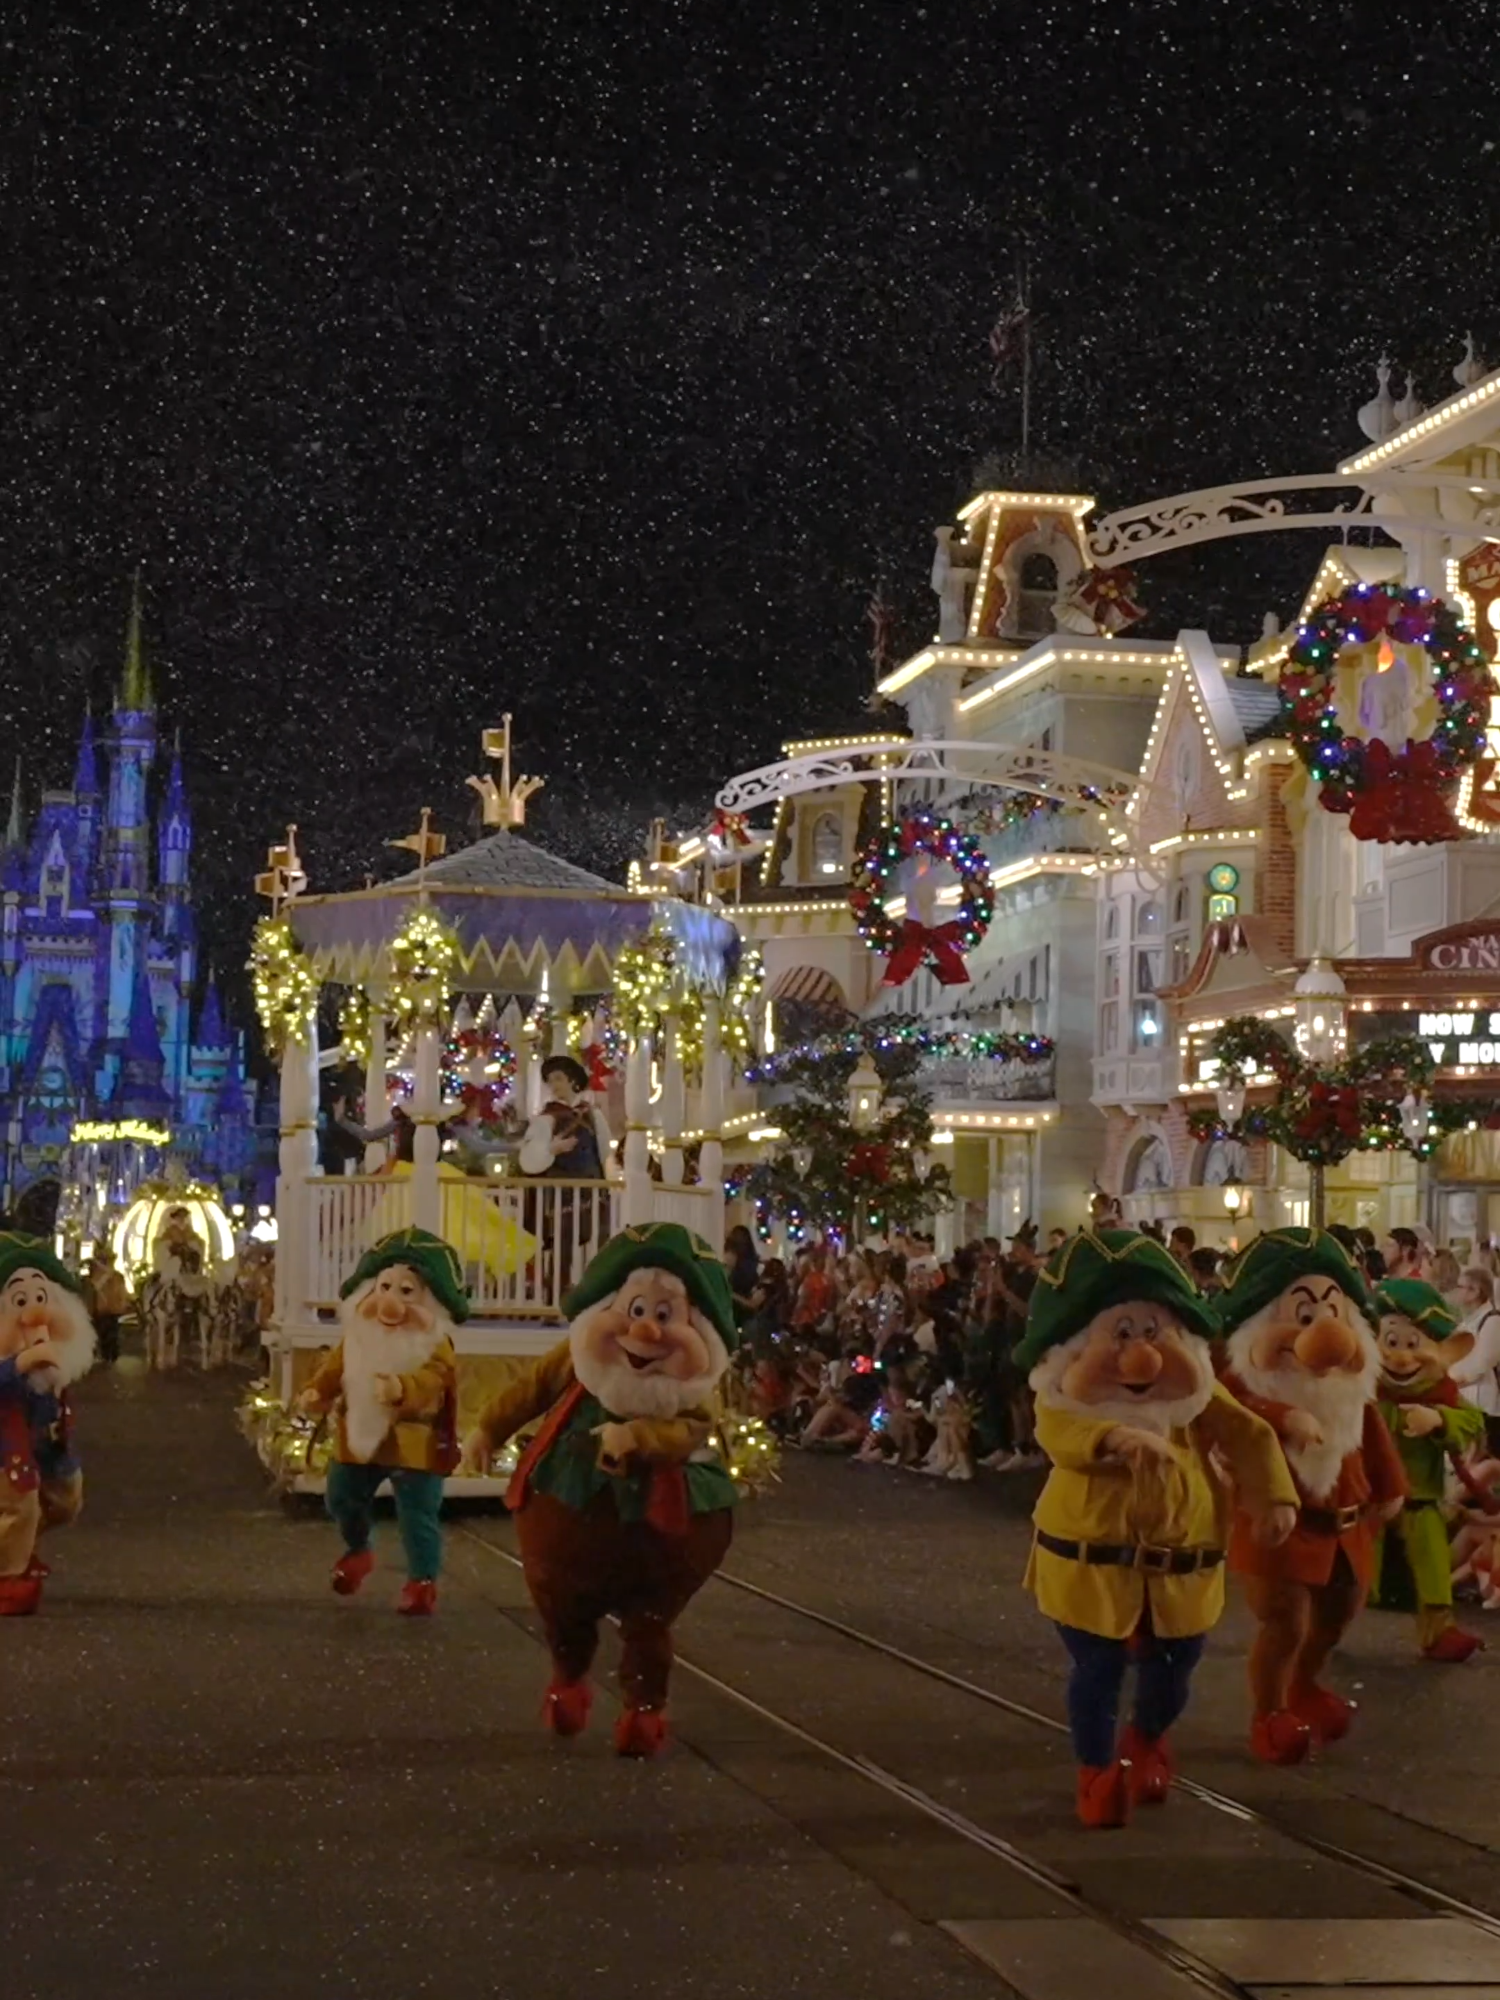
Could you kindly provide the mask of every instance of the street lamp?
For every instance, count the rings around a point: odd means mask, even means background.
[[[1431,1122],[1431,1108],[1426,1096],[1408,1092],[1398,1107],[1403,1135],[1410,1145],[1417,1147],[1425,1141],[1429,1133]]]
[[[911,1150],[912,1166],[919,1180],[925,1181],[929,1176],[933,1162],[932,1153],[925,1147],[916,1147]]]
[[[880,1076],[869,1053],[865,1052],[849,1080],[847,1095],[848,1111],[851,1124],[859,1131],[867,1131],[873,1128],[879,1117],[883,1094],[883,1087]]]
[[[790,1158],[794,1172],[799,1180],[805,1180],[813,1162],[813,1150],[811,1146],[803,1144],[791,1147]]]
[[[1222,1196],[1225,1209],[1231,1218],[1238,1217],[1243,1205],[1243,1189],[1237,1178],[1231,1178],[1223,1187]]]
[[[1221,1123],[1230,1130],[1237,1127],[1244,1110],[1247,1094],[1246,1087],[1241,1083],[1219,1085],[1216,1089],[1217,1107]]]
[[[1294,985],[1295,1040],[1298,1050],[1307,1062],[1322,1067],[1340,1060],[1345,1052],[1346,1032],[1347,990],[1338,972],[1325,958],[1314,957]]]

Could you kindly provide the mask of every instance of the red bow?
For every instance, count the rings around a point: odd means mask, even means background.
[[[753,844],[744,815],[717,810],[708,828],[708,839],[722,848],[743,848]]]
[[[615,1071],[606,1056],[602,1044],[598,1042],[591,1042],[581,1052],[588,1070],[589,1079],[588,1087],[591,1092],[606,1093]]]
[[[963,928],[957,921],[930,928],[908,917],[903,923],[895,945],[888,959],[883,985],[890,987],[900,986],[925,964],[932,970],[941,985],[948,986],[970,983],[962,951]]]
[[[847,1159],[846,1170],[853,1179],[866,1179],[883,1184],[889,1180],[891,1163],[891,1149],[886,1144],[867,1142],[854,1147]]]
[[[1379,738],[1368,745],[1365,760],[1366,788],[1353,797],[1349,831],[1357,839],[1388,843],[1438,844],[1462,837],[1451,807],[1452,780],[1442,769],[1435,745],[1430,741],[1408,744],[1398,756]]]
[[[1357,1088],[1316,1081],[1309,1087],[1307,1112],[1296,1123],[1295,1129],[1298,1137],[1307,1140],[1317,1140],[1337,1134],[1350,1139],[1358,1139],[1361,1129],[1359,1094]]]

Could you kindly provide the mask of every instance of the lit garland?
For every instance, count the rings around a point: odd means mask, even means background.
[[[458,938],[452,929],[428,909],[418,908],[404,922],[389,946],[392,967],[389,989],[389,1009],[401,1035],[438,1025],[445,1007],[448,984],[458,958]]]
[[[737,1058],[748,1058],[754,1049],[757,1007],[764,984],[764,963],[759,949],[747,946],[742,951],[737,968],[728,988],[722,1013],[721,1029],[722,1045],[729,1054]]]
[[[269,916],[259,919],[254,928],[249,965],[258,1017],[269,1052],[278,1056],[290,1042],[306,1042],[312,1034],[320,982],[297,941],[286,918]]]
[[[466,1110],[475,1112],[482,1122],[492,1122],[499,1117],[505,1100],[512,1090],[518,1065],[515,1051],[498,1029],[473,1027],[450,1034],[444,1048],[440,1073],[440,1086],[445,1099],[461,1101]]]
[[[269,1474],[276,1492],[289,1493],[301,1477],[325,1478],[333,1447],[332,1427],[326,1417],[313,1417],[290,1409],[263,1378],[251,1384],[238,1406],[237,1423]],[[502,1446],[492,1457],[485,1476],[497,1479],[509,1479],[533,1425]]]
[[[1442,840],[1459,835],[1444,797],[1485,750],[1493,683],[1485,653],[1453,608],[1423,590],[1360,583],[1322,604],[1300,628],[1279,684],[1288,735],[1330,811],[1352,814],[1351,831],[1358,838],[1385,840]],[[1368,741],[1349,733],[1336,708],[1336,678],[1340,656],[1348,649],[1378,640],[1420,647],[1426,656],[1439,719],[1432,736],[1393,751],[1377,736]]]
[[[746,1497],[759,1497],[779,1483],[781,1447],[760,1417],[738,1413],[726,1413],[719,1420],[717,1441],[720,1454],[737,1490]]]
[[[613,1011],[620,1028],[633,1040],[655,1032],[660,1016],[668,1005],[675,966],[674,942],[664,927],[653,924],[640,942],[625,945],[615,957],[613,988]]]
[[[1055,1055],[1055,1043],[1044,1035],[935,1029],[920,1017],[892,1017],[875,1022],[868,1022],[788,1048],[746,1067],[744,1075],[747,1082],[774,1084],[789,1070],[834,1056],[906,1050],[930,1058],[1044,1063]]]
[[[371,1047],[371,1009],[369,997],[363,988],[355,987],[348,992],[341,1006],[338,1019],[338,1031],[345,1063],[362,1067],[367,1064]]]
[[[924,808],[908,813],[901,821],[886,825],[857,859],[848,900],[867,948],[888,958],[886,984],[898,985],[926,964],[944,984],[964,984],[968,978],[962,955],[978,946],[988,931],[993,912],[990,863],[976,840],[955,828],[951,821]],[[891,880],[902,864],[921,854],[951,864],[960,879],[960,899],[954,919],[929,927],[909,916],[899,922],[884,908]]]

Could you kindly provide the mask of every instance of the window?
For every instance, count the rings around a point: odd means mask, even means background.
[[[1099,1046],[1101,1053],[1109,1052],[1117,1048],[1119,1034],[1118,1003],[1110,1000],[1101,1007],[1099,1018]]]
[[[1174,891],[1172,909],[1172,918],[1174,925],[1189,921],[1191,885],[1186,881],[1179,883]]]
[[[1119,953],[1109,953],[1104,958],[1102,972],[1102,991],[1104,999],[1112,999],[1118,995],[1120,982]]]
[[[824,811],[814,823],[812,838],[812,851],[814,874],[821,876],[838,876],[845,872],[842,823],[838,814]]]
[[[1160,903],[1154,900],[1147,900],[1139,904],[1136,915],[1136,929],[1138,935],[1155,935],[1160,933],[1162,926],[1162,909]]]
[[[1192,957],[1190,937],[1185,932],[1174,935],[1170,941],[1169,978],[1173,985],[1181,983],[1187,976],[1191,968]]]
[[[1139,949],[1135,954],[1135,993],[1140,994],[1153,994],[1159,989],[1162,960],[1159,949]]]
[[[1020,571],[1016,628],[1019,636],[1040,636],[1054,629],[1053,611],[1058,591],[1057,566],[1046,554],[1034,553],[1024,559]]]
[[[1105,934],[1106,940],[1113,940],[1118,937],[1120,916],[1119,905],[1117,901],[1111,900],[1107,907],[1105,922]]]
[[[1156,1051],[1160,1042],[1160,1022],[1158,1004],[1153,1000],[1140,1000],[1135,1003],[1133,1014],[1132,1048],[1141,1051]]]

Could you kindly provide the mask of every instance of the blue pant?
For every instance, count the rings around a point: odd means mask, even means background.
[[[375,1493],[384,1479],[390,1478],[395,1502],[398,1528],[411,1581],[436,1581],[441,1568],[442,1546],[441,1518],[444,1478],[436,1472],[332,1461],[327,1467],[326,1510],[341,1530],[350,1553],[367,1549],[371,1538]]]
[[[1056,1627],[1072,1659],[1067,1698],[1070,1730],[1076,1759],[1082,1765],[1100,1769],[1114,1762],[1119,1707],[1126,1670],[1132,1654],[1132,1641],[1109,1638],[1060,1624]],[[1149,1740],[1157,1740],[1173,1725],[1187,1705],[1192,1675],[1204,1650],[1206,1634],[1174,1639],[1158,1639],[1146,1623],[1136,1636],[1137,1683],[1132,1719],[1136,1728]]]

